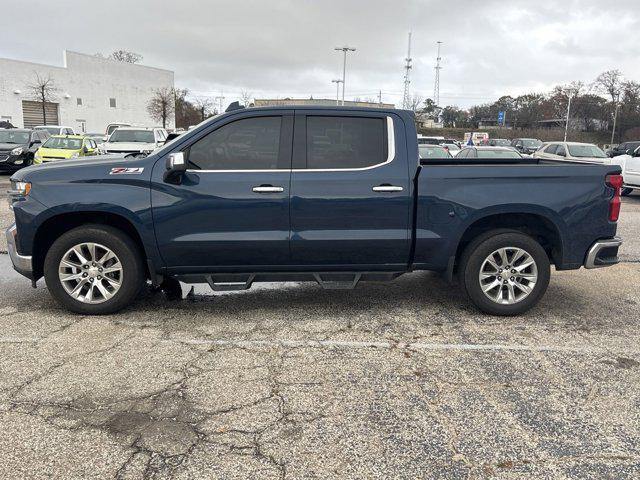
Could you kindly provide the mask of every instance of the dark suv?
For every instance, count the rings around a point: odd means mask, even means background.
[[[614,157],[622,155],[632,155],[635,150],[640,146],[640,141],[633,141],[629,142],[625,142],[615,146],[612,148],[607,153],[609,157]]]
[[[33,163],[34,155],[37,150],[50,136],[48,132],[28,129],[0,129],[0,171],[16,171]]]

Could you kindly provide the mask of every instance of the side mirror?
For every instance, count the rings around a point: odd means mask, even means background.
[[[85,145],[84,147],[83,145],[82,152],[85,154],[87,154],[89,150],[87,146]]]
[[[40,139],[36,139],[31,142],[31,146],[41,145],[41,143],[42,143]]]
[[[166,170],[163,176],[163,181],[178,184],[181,182],[183,173],[187,170],[187,163],[183,152],[176,152],[168,155],[166,161]]]

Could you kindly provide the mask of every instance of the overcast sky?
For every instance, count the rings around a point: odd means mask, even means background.
[[[400,105],[403,88],[403,66],[409,29],[413,32],[411,91],[429,98],[433,93],[436,40],[442,40],[441,105],[454,104],[462,106],[488,102],[503,94],[515,95],[535,90],[540,91],[574,80],[591,81],[602,71],[618,67],[627,78],[640,81],[640,14],[637,0],[483,0],[415,1],[395,0],[177,0],[173,1],[113,0],[106,2],[1,0],[6,13],[0,36],[0,57],[61,65],[62,49],[91,53],[108,53],[121,47],[144,55],[143,64],[174,70],[177,86],[188,88],[197,95],[219,95],[222,90],[227,102],[236,100],[243,89],[258,97],[335,97],[335,86],[330,80],[342,77],[342,54],[333,47],[347,45],[358,48],[348,59],[346,97],[376,97],[379,89],[383,91],[383,101]]]

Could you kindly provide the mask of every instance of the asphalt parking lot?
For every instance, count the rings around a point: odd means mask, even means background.
[[[592,271],[555,272],[542,304],[524,316],[506,319],[481,315],[435,274],[409,274],[388,285],[364,284],[353,291],[325,291],[312,284],[261,285],[245,292],[213,295],[200,288],[182,300],[166,300],[162,293],[146,292],[134,308],[113,316],[83,317],[67,313],[54,303],[41,280],[36,289],[11,269],[6,253],[0,255],[0,478],[318,478],[638,478],[640,474],[640,193],[624,199],[619,231],[625,241],[620,266]],[[0,199],[0,222],[3,229],[12,222],[5,198]],[[8,187],[8,176],[0,176],[0,192]],[[3,236],[0,251],[7,252]]]

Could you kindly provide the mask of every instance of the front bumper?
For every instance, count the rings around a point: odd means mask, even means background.
[[[619,237],[614,237],[614,238],[598,240],[589,248],[584,264],[585,268],[590,269],[604,267],[614,265],[619,262],[618,255],[618,250],[622,243],[622,239]]]
[[[12,263],[16,271],[30,279],[33,277],[32,257],[28,256],[20,255],[17,251],[16,241],[17,237],[17,229],[15,224],[6,230],[7,249]]]

